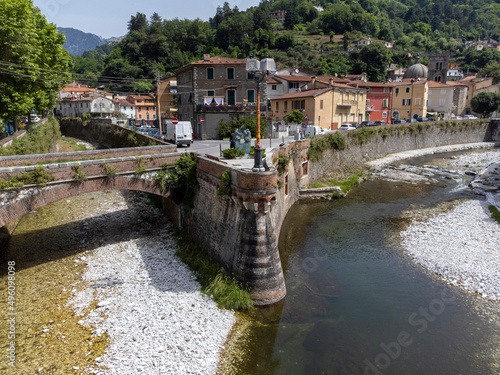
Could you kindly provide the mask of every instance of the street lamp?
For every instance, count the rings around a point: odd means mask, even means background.
[[[260,129],[260,84],[267,78],[275,74],[276,70],[275,61],[271,58],[266,58],[260,61],[254,58],[247,59],[246,70],[248,73],[253,75],[257,85],[257,119],[256,142],[254,150],[254,163],[253,172],[260,172],[265,171],[262,160],[262,153]]]

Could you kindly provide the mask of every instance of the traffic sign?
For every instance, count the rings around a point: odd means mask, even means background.
[[[309,119],[307,114],[306,114],[303,119],[303,122],[306,124],[304,125],[308,125]]]
[[[205,120],[202,118],[201,117],[200,122],[203,124]]]
[[[178,124],[178,119],[177,118],[173,118],[172,121],[172,122],[174,125]]]

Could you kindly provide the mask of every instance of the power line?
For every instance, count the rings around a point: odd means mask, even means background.
[[[104,76],[100,76],[89,74],[79,73],[75,73],[64,71],[60,71],[35,67],[31,67],[12,63],[8,62],[0,61],[0,65],[15,68],[35,70],[42,71],[59,74],[65,74],[75,76],[91,77],[89,79],[95,80],[95,79],[107,82],[111,82],[116,81],[117,84],[121,81],[127,82],[128,81],[137,81],[150,82],[154,81],[154,78],[140,78],[120,77]],[[12,72],[11,69],[7,71]],[[26,77],[30,77],[27,74]],[[34,75],[33,78],[37,78]]]

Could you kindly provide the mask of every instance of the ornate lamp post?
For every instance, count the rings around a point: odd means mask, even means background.
[[[253,171],[260,172],[265,170],[262,160],[262,153],[260,129],[260,85],[264,80],[272,75],[276,72],[276,68],[275,61],[271,58],[266,58],[260,61],[254,58],[248,58],[246,66],[246,71],[254,76],[257,86],[257,121],[256,142],[254,152],[254,164]]]

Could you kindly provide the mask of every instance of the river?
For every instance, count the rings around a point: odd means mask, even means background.
[[[330,201],[312,201],[296,203],[284,221],[279,243],[288,291],[286,299],[275,306],[257,310],[251,317],[241,316],[226,348],[220,372],[226,374],[416,374],[468,374],[491,375],[500,373],[500,303],[486,300],[450,285],[434,274],[414,263],[402,248],[399,234],[416,215],[424,217],[447,209],[460,199],[480,199],[465,189],[470,177],[454,178],[438,176],[436,182],[413,184],[375,179],[364,182],[342,199]],[[113,213],[125,210],[124,199],[134,200],[134,193],[103,192],[64,200],[25,216],[18,226],[7,251],[2,254],[1,265],[16,261],[16,311],[17,372],[12,372],[5,359],[9,343],[2,336],[0,373],[40,374],[80,373],[102,356],[109,343],[109,337],[92,335],[92,327],[82,326],[67,302],[79,286],[86,265],[81,260],[89,250],[88,243],[93,236],[114,239],[129,235],[130,228],[121,226]],[[440,166],[450,155],[421,157],[412,161],[415,166],[432,163]],[[7,271],[2,268],[0,284],[0,307],[6,312]],[[139,231],[147,235],[154,227],[145,214]],[[3,319],[0,326],[1,334],[5,335],[9,329],[8,321]],[[102,237],[104,223],[111,224],[112,232]],[[157,210],[152,204],[149,210]]]
[[[272,308],[259,310],[254,321],[240,326],[239,341],[246,343],[240,349],[244,354],[225,363],[225,373],[246,374],[387,374],[423,375],[468,374],[494,375],[500,373],[500,306],[498,302],[489,301],[449,285],[435,274],[414,263],[402,248],[399,234],[414,217],[425,217],[447,209],[461,199],[484,199],[473,195],[465,188],[471,177],[432,176],[436,182],[413,184],[376,179],[367,181],[349,193],[345,199],[301,202],[292,207],[284,222],[279,244],[281,257],[286,275],[287,297],[282,303]],[[452,154],[421,157],[410,162],[417,167],[426,164],[444,166]]]

